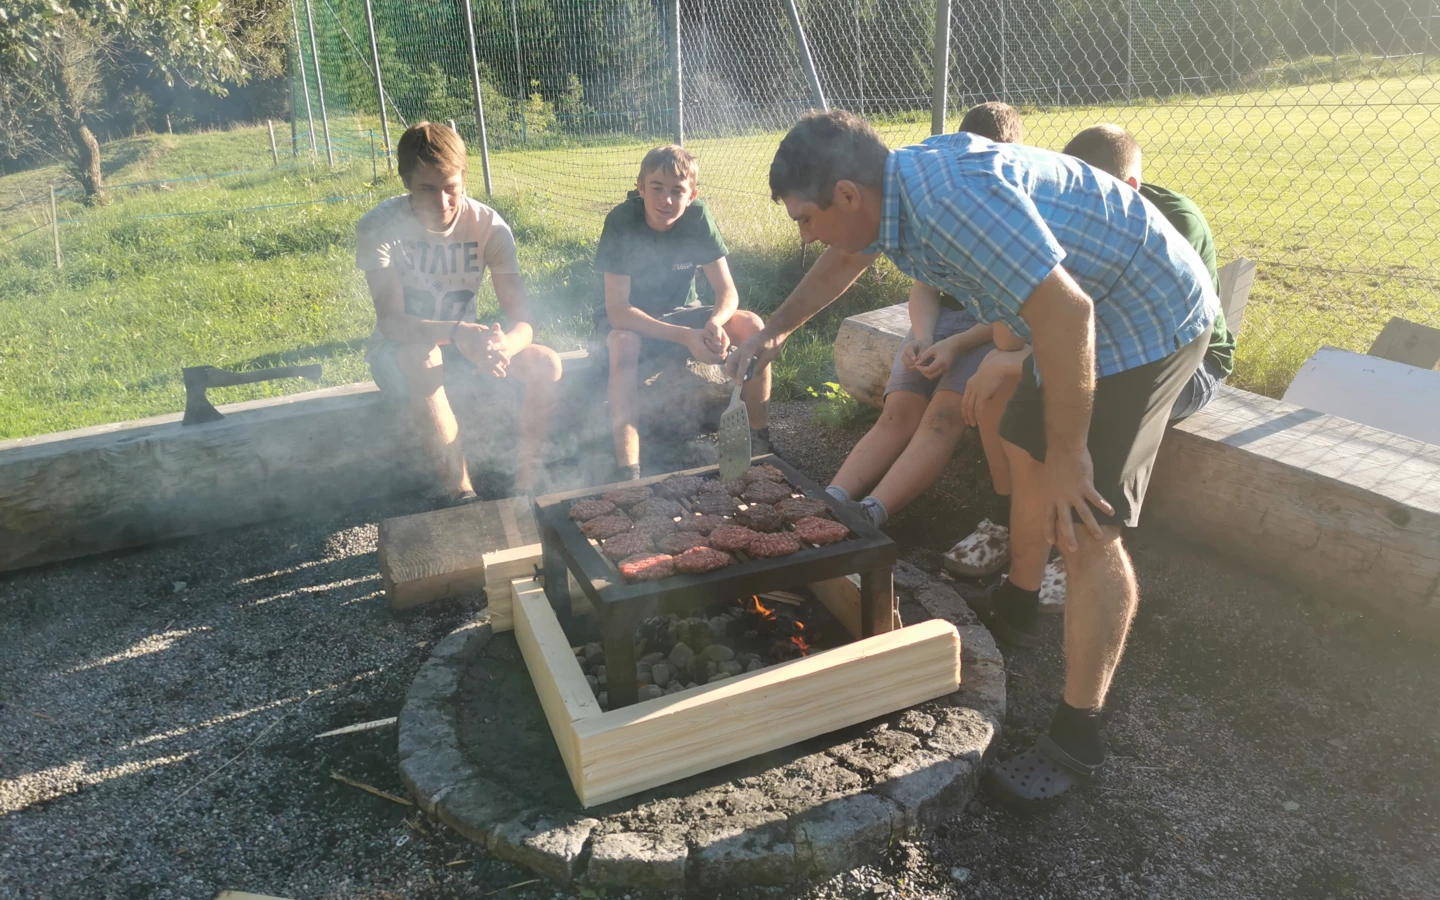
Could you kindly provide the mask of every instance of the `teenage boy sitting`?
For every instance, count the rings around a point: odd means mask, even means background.
[[[761,331],[765,322],[753,312],[738,309],[739,298],[726,261],[727,248],[705,203],[698,200],[698,161],[682,147],[670,145],[653,148],[642,160],[636,190],[607,215],[596,254],[595,268],[604,274],[604,311],[596,320],[596,339],[603,337],[610,357],[608,395],[619,478],[640,478],[640,444],[637,426],[640,370],[653,375],[669,353],[685,354],[702,363],[720,364],[733,345]],[[757,453],[769,451],[767,416],[771,368],[759,368],[742,390],[752,428],[752,445]],[[696,268],[704,272],[716,296],[714,307],[701,305],[695,287]]]
[[[1181,193],[1142,181],[1141,149],[1134,137],[1118,125],[1101,123],[1078,132],[1062,151],[1124,182],[1155,206],[1198,253],[1213,284],[1218,288],[1218,272],[1213,234],[1199,206]],[[946,567],[961,574],[989,575],[1010,565],[1008,579],[1016,590],[1038,590],[1041,608],[1059,610],[1064,602],[1065,578],[1063,556],[1044,563],[1043,574],[1037,572],[1036,564],[1048,554],[1048,548],[1025,548],[1013,552],[1019,565],[1012,561],[1008,528],[986,521],[947,554]],[[998,442],[999,416],[1019,380],[1023,363],[1031,349],[1007,333],[995,338],[1000,349],[988,356],[968,386],[964,407],[965,419]],[[1200,410],[1218,394],[1218,387],[1233,370],[1235,339],[1219,310],[1204,359],[1181,390],[1168,419],[1176,422]],[[997,492],[1009,501],[1009,472],[1004,455],[991,455],[986,449]],[[986,547],[1001,564],[988,570],[971,571],[963,562],[980,556]]]
[[[975,314],[956,298],[916,281],[909,296],[910,330],[895,357],[885,391],[882,416],[852,450],[826,491],[844,502],[861,496],[860,508],[877,527],[927,489],[942,473],[967,425],[960,412],[966,384],[992,349],[991,325],[981,325]],[[958,129],[1001,143],[1022,143],[1024,134],[1022,120],[1013,106],[995,101],[970,108]]]
[[[466,148],[458,134],[448,127],[423,121],[406,130],[397,146],[398,170],[408,193],[381,202],[358,222],[356,264],[365,274],[378,321],[366,355],[375,381],[385,395],[403,400],[440,481],[442,503],[452,505],[476,499],[445,385],[458,378],[515,379],[524,385],[514,486],[519,493],[534,490],[561,370],[557,353],[533,342],[534,327],[518,265],[513,234],[498,212],[465,195]],[[477,325],[476,296],[488,267],[499,304],[511,328]]]

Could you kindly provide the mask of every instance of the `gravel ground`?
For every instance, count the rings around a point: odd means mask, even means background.
[[[375,521],[418,508],[409,500],[362,506],[330,519],[253,528],[0,577],[0,898],[210,898],[226,887],[299,899],[594,896],[532,883],[530,873],[499,863],[420,813],[332,780],[332,772],[399,794],[394,728],[315,740],[326,729],[394,715],[430,645],[475,610],[472,603],[450,602],[398,619],[385,610],[374,553]],[[1144,592],[1141,614],[1109,708],[1112,765],[1101,783],[1046,816],[1019,818],[981,799],[925,846],[901,845],[885,866],[867,867],[799,893],[799,897],[1297,897],[1440,897],[1440,654],[1385,627],[1158,536],[1141,534],[1132,544]],[[978,460],[973,450],[963,453],[927,500],[896,517],[890,528],[912,562],[928,567],[977,520]],[[1049,648],[1010,656],[1006,751],[1023,746],[1045,727],[1062,681],[1057,616]],[[832,473],[859,433],[814,425],[806,404],[776,404],[772,426],[780,453],[820,480]]]

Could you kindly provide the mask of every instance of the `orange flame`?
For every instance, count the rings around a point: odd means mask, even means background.
[[[763,605],[757,596],[752,596],[751,601],[753,611],[768,619],[772,619],[776,617],[772,609]]]
[[[803,637],[796,635],[791,638],[791,642],[800,650],[802,656],[807,655],[811,645],[803,639]],[[799,625],[798,621],[796,624]]]

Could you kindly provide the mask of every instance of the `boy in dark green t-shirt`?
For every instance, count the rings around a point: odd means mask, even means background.
[[[637,398],[642,368],[653,369],[670,352],[685,354],[702,363],[720,364],[734,345],[761,331],[765,323],[756,313],[738,309],[738,295],[726,262],[727,248],[705,203],[697,200],[698,162],[679,145],[656,147],[643,159],[636,189],[606,216],[594,266],[604,277],[604,308],[596,315],[596,338],[604,337],[609,357],[608,395],[617,463],[622,478],[640,477]],[[748,409],[755,452],[769,452],[767,412],[770,383],[769,366],[757,371],[741,392]],[[714,307],[700,304],[695,287],[695,270],[702,269],[716,296]]]

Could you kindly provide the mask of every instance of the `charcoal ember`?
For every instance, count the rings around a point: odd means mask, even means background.
[[[789,522],[794,522],[807,517],[822,517],[827,515],[830,508],[824,501],[806,497],[791,497],[781,501],[775,505],[776,510]]]
[[[623,486],[609,491],[602,495],[602,499],[610,501],[621,507],[628,508],[649,499],[654,495],[652,491],[648,486],[635,485],[631,486]]]
[[[663,552],[675,555],[681,554],[690,549],[707,546],[705,538],[700,534],[692,532],[677,532],[660,538],[657,543],[659,549]]]
[[[792,490],[788,485],[767,481],[758,480],[748,487],[741,496],[747,503],[772,505],[778,503],[791,496]]]
[[[820,545],[838,542],[846,539],[850,534],[849,528],[840,522],[816,517],[806,517],[794,522],[794,533],[801,539],[813,544]]]
[[[588,537],[598,540],[605,540],[632,529],[632,521],[622,516],[614,515],[603,515],[585,522],[581,526],[582,532]]]
[[[659,497],[655,497],[638,503],[631,508],[631,515],[638,517],[662,516],[671,519],[684,513],[683,509],[676,500]]]
[[[667,554],[642,553],[624,559],[617,565],[622,576],[631,581],[646,581],[662,579],[673,574],[675,570],[675,558]]]
[[[607,540],[602,544],[601,551],[604,555],[612,560],[619,561],[638,554],[652,551],[654,547],[651,537],[647,534],[637,531],[632,531],[617,535]]]
[[[775,466],[767,464],[758,464],[751,467],[739,477],[748,484],[752,484],[763,481],[785,484],[786,480],[784,473]]]
[[[751,554],[757,557],[777,557],[796,552],[802,549],[801,540],[794,534],[787,531],[778,533],[757,535],[751,542],[748,549]]]
[[[634,530],[647,535],[654,541],[666,535],[673,533],[676,529],[676,524],[674,520],[665,516],[647,516],[637,520],[634,525]]]
[[[706,535],[710,534],[715,528],[732,523],[729,518],[717,515],[701,515],[697,516],[682,516],[677,524],[677,531]]]
[[[739,509],[739,505],[733,497],[726,493],[711,493],[698,496],[693,503],[695,510],[705,515],[716,516],[727,516],[732,515]]]
[[[690,497],[698,492],[705,480],[699,476],[679,475],[673,475],[654,487],[656,494],[661,497],[676,500]]]
[[[709,536],[708,541],[711,547],[720,550],[731,552],[740,551],[748,549],[753,541],[762,535],[749,528],[737,525],[729,525],[716,528]]]
[[[763,504],[753,504],[735,514],[735,522],[760,532],[773,532],[781,530],[785,524],[785,519],[774,507]]]
[[[701,574],[719,569],[731,564],[734,560],[728,553],[708,547],[696,547],[679,554],[675,560],[675,567],[677,571],[689,574]]]
[[[616,505],[611,501],[591,498],[579,500],[572,505],[568,514],[571,519],[581,522],[586,522],[603,515],[607,515],[615,511]]]

